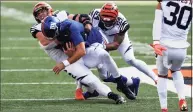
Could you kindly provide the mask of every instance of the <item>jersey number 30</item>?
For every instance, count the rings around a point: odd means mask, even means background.
[[[174,13],[173,11],[172,13],[171,11],[170,16],[172,16],[172,20],[168,20],[165,16],[164,19],[164,23],[165,23],[172,26],[172,25],[176,24],[176,26],[180,29],[186,30],[188,27],[191,21],[192,17],[192,8],[187,6],[185,6],[181,7],[181,11],[180,9],[180,5],[178,3],[172,2],[168,2],[166,6],[170,7],[171,6],[175,7]],[[190,12],[188,18],[188,20],[187,20],[185,25],[183,25],[181,24],[184,14],[185,11],[189,11]],[[177,14],[179,13],[179,15],[177,18]]]

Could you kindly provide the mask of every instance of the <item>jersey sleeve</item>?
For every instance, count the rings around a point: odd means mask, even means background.
[[[62,11],[61,11],[56,14],[55,14],[57,18],[61,21],[65,21],[63,20],[68,19],[68,17],[69,13],[64,10]]]
[[[89,15],[91,18],[92,21],[94,19],[99,20],[99,14],[100,10],[98,9],[93,9],[89,14]]]
[[[130,26],[126,18],[120,13],[118,17],[118,23],[119,29],[119,33],[124,33],[128,31],[130,27]]]
[[[33,25],[30,29],[30,32],[34,38],[36,38],[36,34],[39,32],[41,32],[41,24],[37,24]]]
[[[75,23],[73,23],[70,27],[71,37],[70,35],[72,43],[76,46],[82,42],[84,42],[84,40],[82,34],[84,32],[84,28],[82,24],[77,22]]]

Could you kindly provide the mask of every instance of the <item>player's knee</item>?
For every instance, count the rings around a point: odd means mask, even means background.
[[[94,88],[92,89],[96,88],[96,84],[99,83],[101,83],[99,79],[93,74],[89,74],[91,75],[88,75],[81,80],[81,83],[83,83],[89,86],[90,87]]]
[[[103,59],[109,59],[110,57],[109,53],[105,51],[101,51],[100,53],[100,57]]]

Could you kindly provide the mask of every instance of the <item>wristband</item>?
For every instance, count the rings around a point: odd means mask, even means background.
[[[70,65],[70,64],[68,60],[65,60],[61,62],[63,63],[65,67]]]

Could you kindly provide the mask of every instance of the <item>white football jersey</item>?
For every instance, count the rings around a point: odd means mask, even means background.
[[[68,13],[67,12],[63,10],[63,11],[56,12],[56,13],[52,15],[55,16],[61,21],[65,21],[63,20],[68,19]],[[41,23],[37,23],[31,27],[30,30],[31,33],[34,38],[36,38],[35,35],[39,32],[41,32]]]
[[[175,47],[181,46],[181,48],[190,46],[189,45],[187,42],[186,42],[189,29],[190,29],[192,17],[192,8],[190,2],[188,1],[185,2],[185,0],[178,0],[174,1],[163,1],[161,2],[161,6],[163,13],[162,30],[162,32],[160,42],[161,42],[166,45],[170,47]],[[181,44],[181,45],[179,44],[180,42]],[[171,43],[172,41],[172,45]]]
[[[117,21],[116,22],[114,26],[110,28],[106,28],[102,22],[100,21],[100,17],[99,15],[100,9],[93,9],[95,10],[91,11],[89,15],[90,15],[92,21],[93,27],[99,27],[108,38],[110,37],[111,40],[108,41],[112,41],[113,40],[115,35],[120,33],[124,33],[127,32],[127,31],[129,28],[130,27],[128,23],[126,17],[125,19],[124,15],[119,12],[118,15]]]

